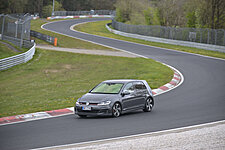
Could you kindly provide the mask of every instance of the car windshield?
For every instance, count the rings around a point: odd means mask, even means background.
[[[100,84],[91,91],[90,93],[94,93],[109,94],[118,94],[120,91],[123,85],[122,83],[102,83]]]

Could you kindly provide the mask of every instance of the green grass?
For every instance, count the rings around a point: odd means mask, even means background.
[[[55,37],[57,37],[58,40],[57,45],[58,47],[75,48],[80,49],[84,49],[105,50],[111,50],[113,49],[109,48],[95,44],[88,42],[87,42],[73,38],[59,34],[55,33],[42,29],[41,30],[41,25],[45,24],[47,22],[44,20],[38,19],[36,20],[32,20],[31,23],[31,30],[32,30],[45,34]],[[50,44],[46,42],[45,41],[34,38],[33,38],[37,44]]]
[[[105,24],[112,22],[110,21],[99,21],[97,22],[91,22],[79,25],[74,27],[74,29],[80,31],[92,34],[108,37],[122,40],[139,43],[142,44],[153,46],[165,48],[175,50],[187,52],[199,54],[209,56],[221,58],[224,58],[225,60],[225,53],[219,52],[211,51],[200,49],[189,47],[174,45],[161,43],[153,42],[146,41],[133,38],[126,37],[114,34],[110,32],[105,28]]]
[[[0,117],[43,111],[70,107],[74,106],[76,99],[87,92],[97,84],[104,80],[113,79],[141,79],[146,80],[150,84],[152,88],[156,88],[170,81],[173,75],[173,71],[167,67],[151,59],[137,58],[130,58],[106,56],[91,55],[77,54],[64,52],[50,51],[39,49],[38,48],[33,59],[26,64],[22,64],[0,72]]]
[[[0,44],[0,59],[1,59],[12,56],[18,54],[18,53],[14,51],[9,48],[7,48],[9,47],[1,43]]]
[[[19,54],[28,50],[29,49],[24,48],[20,48],[11,43],[7,41],[4,41],[0,40],[2,42],[10,44],[12,46],[18,50],[22,52],[16,52],[9,48],[7,45],[0,43],[0,59],[6,58],[12,56]]]

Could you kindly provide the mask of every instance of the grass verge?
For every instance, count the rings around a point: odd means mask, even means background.
[[[45,34],[55,37],[58,39],[57,46],[61,47],[72,48],[83,49],[106,50],[111,50],[113,49],[109,48],[95,44],[88,42],[83,41],[78,39],[73,38],[59,34],[48,31],[41,28],[41,24],[42,25],[46,23],[46,20],[41,19],[31,20],[31,30],[32,30]],[[50,44],[42,40],[40,40],[36,38],[32,37],[32,38],[36,40],[34,41],[38,44],[48,44],[48,45]]]
[[[114,34],[110,32],[105,28],[105,24],[112,22],[110,21],[99,21],[97,22],[91,22],[75,26],[74,29],[80,31],[92,34],[108,37],[123,40],[138,43],[147,45],[159,47],[164,48],[181,51],[198,54],[215,57],[221,58],[225,59],[225,53],[212,51],[205,50],[196,48],[181,46],[168,44],[153,42],[146,41],[138,39],[126,37]]]
[[[0,72],[0,117],[43,111],[70,107],[74,106],[76,99],[88,91],[94,86],[104,80],[113,79],[141,79],[146,80],[150,84],[152,88],[156,88],[167,83],[172,79],[173,71],[166,66],[163,65],[150,59],[138,58],[130,58],[106,56],[91,55],[77,54],[65,52],[49,51],[38,49],[33,59],[26,64],[22,64]]]
[[[2,41],[2,40],[0,40],[1,42],[0,42],[0,59],[7,58],[7,57],[13,56],[24,52],[27,51],[28,49],[25,48],[20,48],[16,46],[15,45],[7,41]],[[20,52],[17,52],[8,47],[7,45],[4,44],[3,43],[7,43],[9,44],[18,50],[18,51],[20,51]],[[1,42],[3,42],[2,44]]]

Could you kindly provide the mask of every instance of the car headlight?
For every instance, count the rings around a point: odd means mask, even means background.
[[[97,105],[102,106],[108,105],[112,102],[110,101],[104,101],[102,102],[101,102]]]
[[[80,102],[80,98],[76,101],[76,105],[80,105],[79,102]]]

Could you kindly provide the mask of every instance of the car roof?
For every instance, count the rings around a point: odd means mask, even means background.
[[[113,83],[125,83],[137,81],[141,81],[142,83],[143,80],[127,79],[118,79],[114,80],[107,80],[102,82]]]

